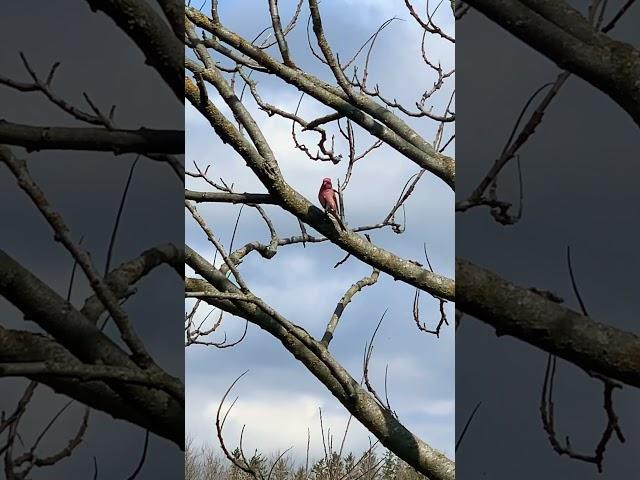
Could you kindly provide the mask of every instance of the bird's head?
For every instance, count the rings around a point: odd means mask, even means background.
[[[324,178],[322,182],[322,188],[325,189],[332,189],[332,183],[331,179],[327,177],[328,178]]]

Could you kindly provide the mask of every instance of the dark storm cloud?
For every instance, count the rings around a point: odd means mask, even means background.
[[[516,226],[500,227],[492,221],[487,211],[479,210],[457,215],[456,254],[491,269],[517,284],[551,290],[563,297],[572,308],[579,308],[572,292],[566,264],[566,247],[571,244],[574,267],[582,295],[592,317],[616,327],[638,332],[636,317],[637,287],[635,272],[639,263],[637,228],[640,194],[634,182],[638,174],[637,154],[640,144],[637,125],[607,97],[578,78],[571,78],[550,106],[541,125],[521,152],[524,181],[524,215]],[[456,336],[456,418],[460,429],[477,401],[483,403],[459,450],[457,474],[460,480],[483,478],[555,478],[572,479],[595,478],[596,466],[558,456],[552,449],[544,432],[538,409],[547,354],[511,338],[499,337],[483,324],[466,317]],[[457,199],[463,199],[475,187],[500,152],[518,114],[530,94],[542,84],[554,80],[559,70],[553,64],[472,10],[457,26],[457,76],[458,114]],[[559,440],[570,434],[572,447],[581,452],[592,453],[606,424],[601,386],[576,368],[560,361],[556,382],[556,427]],[[615,405],[628,443],[611,442],[606,450],[603,479],[625,479],[635,477],[640,469],[637,453],[640,428],[637,406],[640,399],[637,389],[626,388],[615,393]],[[639,9],[635,9],[619,24],[612,36],[638,44]],[[512,165],[499,183],[501,195],[517,200],[517,176]]]
[[[91,11],[87,3],[66,0],[57,2],[4,2],[0,16],[0,37],[3,46],[0,56],[0,75],[25,82],[31,81],[18,55],[23,52],[36,72],[44,78],[54,62],[61,62],[52,86],[63,99],[83,109],[88,109],[81,93],[86,92],[99,107],[108,112],[112,104],[117,105],[115,123],[124,128],[183,128],[183,107],[153,69],[145,65],[143,55],[107,16]],[[97,268],[102,271],[118,205],[134,155],[115,156],[107,153],[46,151],[27,154],[22,148],[12,148],[18,157],[28,158],[30,170],[55,209],[61,213],[76,239],[82,236]],[[178,177],[165,165],[141,158],[136,168],[114,251],[112,267],[153,246],[165,242],[183,243],[182,189]],[[65,295],[72,263],[70,255],[54,241],[50,228],[17,185],[13,176],[3,165],[0,169],[0,247],[61,294]],[[138,284],[139,292],[126,306],[137,330],[160,365],[172,374],[182,376],[184,367],[182,331],[178,319],[182,317],[182,281],[163,267]],[[100,478],[125,478],[133,472],[138,461],[144,439],[144,430],[94,411],[85,440],[74,455],[51,470],[34,471],[33,478],[89,478],[93,473],[93,456],[97,457]],[[34,125],[70,126],[79,124],[38,93],[22,93],[0,86],[0,119]],[[183,453],[173,444],[152,434],[146,463],[138,478],[178,478],[183,472]],[[22,425],[24,441],[33,440],[65,400],[41,385]],[[64,446],[81,420],[82,407],[74,404],[49,434],[39,453],[50,453]],[[0,408],[11,411],[24,386],[25,381],[3,380]],[[5,299],[0,301],[0,315],[4,326],[20,329],[32,328]],[[89,291],[80,275],[72,298],[80,303]]]

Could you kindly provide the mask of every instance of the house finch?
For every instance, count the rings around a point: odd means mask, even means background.
[[[318,196],[320,203],[325,210],[326,213],[331,214],[335,218],[342,229],[346,231],[346,229],[339,215],[339,211],[337,199],[330,178],[324,178],[320,188]]]

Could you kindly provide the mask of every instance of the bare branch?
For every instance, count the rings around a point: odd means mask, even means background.
[[[0,144],[20,146],[30,151],[51,150],[75,150],[112,152],[117,155],[128,153],[153,154],[178,154],[184,151],[184,132],[169,130],[154,130],[142,128],[138,130],[109,130],[102,128],[76,127],[57,127],[24,125],[0,120]]]

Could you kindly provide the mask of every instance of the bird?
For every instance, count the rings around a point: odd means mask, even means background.
[[[325,210],[326,213],[331,215],[335,218],[342,229],[347,230],[340,218],[338,204],[335,192],[332,186],[332,182],[330,178],[324,178],[321,185],[318,196],[320,203]]]

